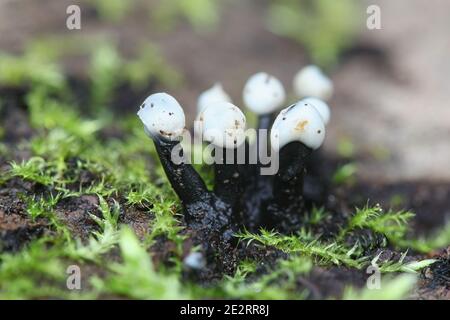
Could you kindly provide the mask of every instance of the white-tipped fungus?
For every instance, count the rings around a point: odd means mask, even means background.
[[[144,124],[146,133],[152,137],[161,137],[167,140],[177,140],[183,133],[185,126],[185,116],[182,108],[175,98],[165,93],[156,93],[147,97],[137,114],[143,123]]]
[[[186,266],[191,269],[198,270],[199,270],[203,269],[206,265],[206,261],[202,253],[200,252],[192,252],[186,256],[183,261]]]
[[[272,148],[277,151],[289,143],[297,140],[313,150],[318,149],[323,143],[325,136],[325,126],[321,116],[319,113],[311,104],[301,101],[281,111],[274,122],[271,131],[271,140]]]
[[[332,81],[324,74],[320,68],[314,65],[310,65],[305,67],[298,72],[295,76],[293,82],[294,91],[299,98],[313,97],[321,99],[326,101],[330,99],[334,91],[334,87]]]
[[[327,103],[320,99],[311,97],[312,98],[307,98],[302,100],[302,102],[310,104],[318,111],[321,116],[323,120],[325,125],[328,125],[330,118],[330,109]]]
[[[221,84],[217,82],[214,86],[200,94],[198,98],[197,105],[197,113],[199,114],[205,110],[209,105],[214,103],[217,102],[232,102],[231,98],[230,97],[224,90]]]
[[[245,138],[246,117],[238,107],[228,102],[217,102],[210,105],[199,115],[198,120],[200,123],[203,139],[219,147],[233,149],[231,148],[236,148],[244,142]]]
[[[259,115],[269,114],[277,110],[283,103],[286,97],[285,90],[280,80],[264,72],[260,72],[250,77],[246,83],[243,92],[243,100],[247,107],[253,112]]]

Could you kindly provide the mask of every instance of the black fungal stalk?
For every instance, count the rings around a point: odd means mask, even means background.
[[[313,151],[321,146],[324,140],[325,134],[325,127],[322,117],[314,107],[307,103],[301,101],[281,111],[275,120],[271,130],[272,151],[278,156],[279,164],[279,168],[273,179],[272,190],[272,197],[266,201],[264,208],[264,220],[272,227],[287,233],[294,232],[301,226],[302,216],[305,210],[305,199],[303,190],[306,164]]]
[[[245,148],[244,144],[237,148],[216,148],[215,158],[216,162],[214,166],[215,180],[214,190],[215,194],[225,202],[234,207],[241,196],[244,188],[243,170],[243,166],[238,163],[239,158],[238,155],[242,153],[245,157],[245,154],[241,148]]]
[[[313,150],[300,142],[296,141],[288,144],[281,149],[279,153],[280,164],[279,169],[273,180],[273,197],[267,203],[265,214],[265,221],[267,221],[269,227],[288,232],[294,232],[300,228],[301,224],[301,213],[303,213],[305,208],[305,199],[303,195],[304,177],[306,173],[306,162]]]
[[[313,150],[300,142],[294,141],[283,147],[279,152],[280,166],[277,174],[275,175],[273,183],[274,191],[274,201],[285,208],[291,207],[293,205],[298,205],[302,198],[303,190],[303,179],[306,172],[306,162]]]
[[[245,200],[243,205],[242,216],[245,221],[245,226],[252,231],[257,231],[261,225],[261,205],[267,200],[271,193],[271,181],[272,177],[261,174],[261,169],[266,165],[260,155],[267,155],[268,143],[267,137],[262,136],[264,131],[268,133],[275,113],[279,107],[283,104],[286,95],[283,85],[278,79],[271,75],[264,72],[260,72],[255,74],[248,79],[243,90],[243,100],[247,107],[253,112],[258,115],[258,128],[255,143],[250,146],[251,150],[248,159],[257,163],[248,163],[247,167],[246,178],[247,184],[245,192]]]
[[[208,197],[208,191],[204,182],[195,169],[189,164],[185,163],[185,161],[181,161],[177,165],[172,159],[174,150],[182,160],[184,153],[179,141],[166,141],[158,137],[153,139],[159,157],[164,170],[173,188],[184,205],[188,205],[196,202],[203,201]]]
[[[236,226],[233,222],[233,209],[229,201],[231,201],[230,197],[221,196],[209,191],[201,177],[191,165],[185,162],[175,163],[173,160],[173,150],[181,157],[184,156],[180,143],[177,141],[169,141],[159,138],[154,138],[154,143],[162,165],[171,185],[183,204],[184,212],[184,219],[189,227],[192,231],[192,238],[195,244],[199,245],[201,249],[197,254],[204,258],[209,266],[214,266],[221,271],[228,270],[233,264],[216,258],[230,251],[230,248],[235,246],[235,238],[232,236],[238,231]],[[209,277],[206,269],[201,268],[196,271],[195,277]],[[227,195],[224,189],[223,195]],[[231,257],[227,259],[235,259]]]
[[[255,141],[252,145],[247,145],[247,160],[244,172],[246,184],[243,205],[244,209],[240,212],[245,223],[246,228],[251,231],[258,231],[262,223],[262,213],[260,209],[262,204],[270,197],[272,190],[272,181],[273,177],[269,175],[262,175],[261,170],[263,167],[261,155],[268,155],[266,151],[270,148],[267,142],[268,138],[267,134],[273,121],[273,114],[263,114],[258,116],[258,128]],[[265,129],[266,134],[264,137],[262,133],[263,133]]]

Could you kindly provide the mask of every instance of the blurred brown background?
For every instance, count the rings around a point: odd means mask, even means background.
[[[353,143],[358,154],[360,177],[385,180],[414,179],[450,181],[450,2],[445,0],[360,1],[355,20],[361,20],[352,46],[342,52],[337,63],[327,69],[335,83],[336,92],[332,102],[332,120],[328,131],[325,149],[331,153],[335,152],[339,141],[346,139]],[[236,103],[241,106],[241,90],[247,78],[252,74],[261,70],[269,72],[280,78],[290,92],[293,75],[303,66],[312,61],[302,44],[271,32],[266,23],[268,1],[247,0],[243,1],[218,1],[219,14],[216,24],[204,27],[200,31],[184,21],[163,32],[152,26],[152,10],[157,1],[135,1],[120,21],[103,21],[89,1],[43,0],[0,0],[0,50],[19,54],[28,41],[52,34],[65,38],[76,37],[95,40],[99,36],[116,42],[125,54],[130,53],[142,42],[154,43],[161,49],[164,56],[184,77],[185,83],[173,93],[190,113],[190,120],[194,115],[197,95],[217,81],[221,81]],[[381,6],[382,30],[368,30],[365,25],[366,9],[371,3]],[[71,31],[66,28],[66,7],[72,3],[81,6],[82,29]],[[83,74],[87,63],[81,59],[66,60],[68,73]],[[123,106],[134,111],[136,105]],[[157,90],[165,90],[164,86],[157,86]]]

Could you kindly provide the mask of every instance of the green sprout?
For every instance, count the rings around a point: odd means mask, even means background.
[[[215,27],[219,19],[219,12],[220,4],[218,0],[193,0],[189,1],[181,0],[167,0],[163,1],[159,1],[156,6],[150,8],[151,17],[155,20],[155,25],[162,30],[172,30],[180,19],[186,19],[197,31],[205,31]]]
[[[105,279],[95,278],[91,280],[96,289],[105,294],[109,293],[136,299],[184,299],[189,297],[187,293],[183,290],[180,280],[174,274],[170,275],[155,271],[151,258],[144,248],[141,245],[133,232],[128,228],[123,228],[120,234],[119,242],[123,263],[116,263],[111,266],[112,274]]]
[[[55,90],[60,90],[64,88],[65,84],[65,79],[58,65],[52,61],[39,55],[35,55],[31,52],[27,52],[21,57],[17,57],[0,51],[0,84],[4,86],[16,87],[26,85],[36,85],[43,86]]]
[[[115,22],[119,22],[124,19],[129,12],[131,11],[132,7],[139,2],[135,0],[122,1],[124,0],[84,0],[93,6],[98,12],[101,18],[107,21]]]
[[[342,0],[338,1],[328,0],[304,0],[300,1],[294,0],[274,0],[269,8],[269,12],[268,25],[270,30],[279,35],[288,37],[298,42],[304,46],[315,64],[325,68],[334,66],[337,62],[339,54],[345,49],[349,47],[355,37],[358,24],[358,3],[354,0]]]
[[[381,282],[379,289],[371,289],[367,288],[363,290],[357,290],[353,288],[349,287],[344,291],[343,298],[345,300],[402,300],[408,298],[412,291],[417,281],[417,276],[410,274],[403,274],[393,278],[385,279]]]

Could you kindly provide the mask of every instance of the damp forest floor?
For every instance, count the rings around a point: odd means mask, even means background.
[[[450,206],[450,189],[444,185],[424,182],[414,183],[384,184],[358,180],[352,173],[353,156],[343,152],[337,156],[322,154],[310,169],[310,175],[326,193],[326,201],[316,204],[305,213],[303,226],[296,234],[288,235],[265,229],[252,233],[243,229],[235,236],[238,240],[233,255],[237,256],[236,262],[225,271],[215,271],[199,281],[194,270],[184,263],[184,258],[197,249],[190,239],[191,232],[184,223],[180,204],[167,181],[154,148],[134,114],[120,114],[103,107],[82,108],[88,104],[101,106],[120,99],[122,94],[130,95],[126,83],[118,90],[108,91],[108,76],[94,86],[96,91],[86,91],[83,80],[69,79],[57,82],[70,85],[55,86],[50,77],[1,87],[0,202],[0,298],[31,298],[100,299],[109,298],[172,299],[234,298],[241,299],[374,299],[382,298],[450,299],[450,225],[445,225],[439,212]],[[68,290],[68,278],[78,267],[81,275],[81,290]],[[196,166],[211,188],[211,167]],[[375,268],[382,274],[379,290],[371,290],[366,283],[378,284],[373,277]],[[307,185],[305,192],[315,193],[314,186]],[[96,95],[95,92],[108,92],[108,95]]]

